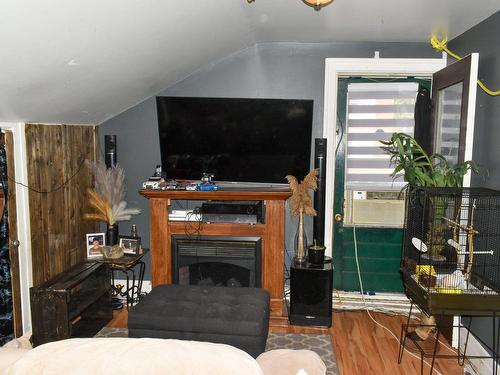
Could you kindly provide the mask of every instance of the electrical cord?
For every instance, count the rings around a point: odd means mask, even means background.
[[[58,191],[70,183],[73,178],[81,171],[85,162],[86,158],[85,154],[82,154],[81,159],[77,168],[75,172],[67,179],[61,184],[55,188],[50,190],[39,190],[30,186],[20,182],[8,176],[7,175],[8,180],[9,180],[16,184],[24,187],[31,191],[32,191],[39,194],[48,194],[53,193]],[[94,141],[93,137],[89,139],[87,146],[87,147]]]
[[[361,294],[363,302],[366,306],[364,295],[361,273],[359,263],[357,243],[356,226],[353,226],[353,235],[354,243],[355,259],[357,271]],[[385,330],[399,343],[400,341],[399,339],[391,330],[380,323],[373,317],[367,308],[366,311],[372,321],[377,325]],[[419,360],[422,360],[417,355],[405,348],[402,348],[413,357]],[[431,364],[424,360],[421,362],[424,363],[431,368]],[[432,370],[439,375],[443,375],[435,368]],[[443,344],[440,340],[439,343]]]
[[[192,212],[188,212],[185,219],[184,224],[184,231],[186,235],[189,240],[199,240],[201,235],[201,231],[203,226],[200,207],[196,207]]]
[[[462,58],[447,48],[448,37],[444,36],[442,40],[438,40],[437,36],[433,35],[430,40],[431,45],[435,50],[439,51],[443,51],[457,60],[461,60]],[[482,81],[478,79],[477,83],[484,92],[491,96],[500,96],[500,90],[494,91],[488,88]]]
[[[285,285],[284,288],[285,286],[284,296],[287,297],[290,295],[290,289],[289,287],[287,291],[286,287],[287,281],[290,281],[290,271],[286,261],[284,263],[285,278],[284,276]],[[285,246],[285,255],[287,259],[291,262],[293,262],[293,260],[290,254],[288,249]]]
[[[336,156],[338,152],[339,148],[342,143],[342,142],[344,135],[344,128],[342,119],[338,112],[337,113],[337,118],[340,126],[341,134],[338,142],[337,143],[334,155]]]

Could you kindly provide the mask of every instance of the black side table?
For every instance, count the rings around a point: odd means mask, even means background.
[[[332,311],[333,267],[331,262],[331,258],[327,258],[322,265],[314,265],[310,263],[299,264],[292,264],[290,272],[290,309],[289,320],[292,325],[331,327],[332,319]]]
[[[142,252],[134,255],[126,254],[120,258],[114,259],[104,259],[100,262],[106,263],[111,271],[111,280],[113,296],[117,296],[126,297],[126,305],[127,309],[135,302],[139,301],[142,296],[142,287],[145,270],[145,264],[142,259],[146,253],[148,253],[150,249],[142,249]],[[115,287],[115,278],[114,271],[118,271],[124,274],[126,278],[126,285],[121,287]],[[138,266],[138,273],[136,270],[136,266]]]

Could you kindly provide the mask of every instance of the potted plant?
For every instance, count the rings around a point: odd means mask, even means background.
[[[95,185],[93,189],[88,189],[87,192],[90,206],[95,209],[95,212],[85,214],[84,218],[90,220],[95,220],[104,222],[107,226],[106,235],[106,244],[110,246],[118,244],[118,222],[130,220],[132,215],[138,215],[142,210],[135,208],[127,208],[127,204],[124,199],[125,195],[125,176],[123,168],[118,165],[108,169],[102,162],[87,162],[87,166],[93,171],[95,178]]]
[[[410,193],[412,189],[425,188],[457,188],[462,186],[463,178],[469,170],[478,174],[478,169],[474,161],[466,161],[452,165],[448,161],[443,155],[436,153],[429,156],[412,136],[402,133],[393,133],[390,141],[380,141],[384,146],[385,151],[389,153],[391,162],[396,167],[390,176],[395,177],[402,172],[405,181],[408,182]],[[422,285],[429,288],[435,286],[434,268],[445,271],[449,266],[451,270],[456,269],[456,252],[451,253],[453,261],[447,263],[447,258],[442,254],[445,248],[447,224],[445,218],[447,214],[455,217],[459,207],[455,207],[456,202],[448,201],[441,196],[430,194],[427,202],[419,202],[428,205],[429,209],[424,214],[427,218],[422,218],[428,227],[424,229],[427,234],[426,245],[417,239],[417,243],[420,243],[419,264],[422,269],[428,268],[428,275],[424,275],[418,279]],[[426,340],[436,329],[434,316],[428,316],[422,311],[421,318],[421,326],[408,335],[415,340]],[[423,196],[417,194],[409,194],[416,199]],[[422,253],[422,248],[428,249],[426,253]]]
[[[412,136],[404,133],[393,133],[390,141],[380,141],[384,146],[384,150],[391,156],[390,159],[395,168],[391,175],[395,178],[398,174],[403,173],[404,180],[409,184],[410,189],[414,188],[445,187],[451,188],[462,186],[463,178],[470,169],[473,173],[478,173],[477,165],[472,161],[465,161],[451,166],[448,161],[443,155],[436,153],[429,156]],[[433,233],[444,233],[446,226],[444,222],[443,217],[448,206],[447,202],[442,200],[431,200],[432,208],[432,220],[430,224],[433,225]],[[444,257],[441,254],[445,244],[444,235],[439,238],[432,241],[432,245],[428,246],[429,250],[429,257],[435,261],[442,261]]]
[[[299,221],[295,239],[295,250],[294,261],[297,263],[302,263],[306,261],[306,256],[307,240],[304,229],[304,215],[316,216],[316,211],[313,207],[311,196],[309,194],[309,190],[317,190],[317,176],[320,169],[314,169],[308,173],[300,183],[298,181],[293,175],[287,175],[286,177],[293,195],[289,198],[291,215],[294,216],[299,216]]]

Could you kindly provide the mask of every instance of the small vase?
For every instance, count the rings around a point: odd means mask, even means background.
[[[295,247],[294,262],[297,263],[305,263],[307,255],[306,253],[307,245],[307,239],[306,234],[304,228],[304,217],[303,213],[299,213],[299,223],[298,225],[294,243]]]
[[[108,246],[112,246],[118,244],[118,238],[119,232],[118,223],[117,225],[116,223],[112,225],[108,225],[106,232],[106,245]]]

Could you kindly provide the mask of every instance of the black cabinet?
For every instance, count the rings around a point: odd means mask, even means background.
[[[308,263],[301,265],[292,264],[290,271],[290,309],[289,320],[292,325],[313,326],[321,326],[330,327],[332,319],[332,266],[331,261],[329,258],[323,265],[315,265]]]
[[[92,337],[112,318],[110,274],[106,264],[93,262],[84,262],[36,287],[30,289],[33,338],[34,347],[48,342],[74,337]]]

